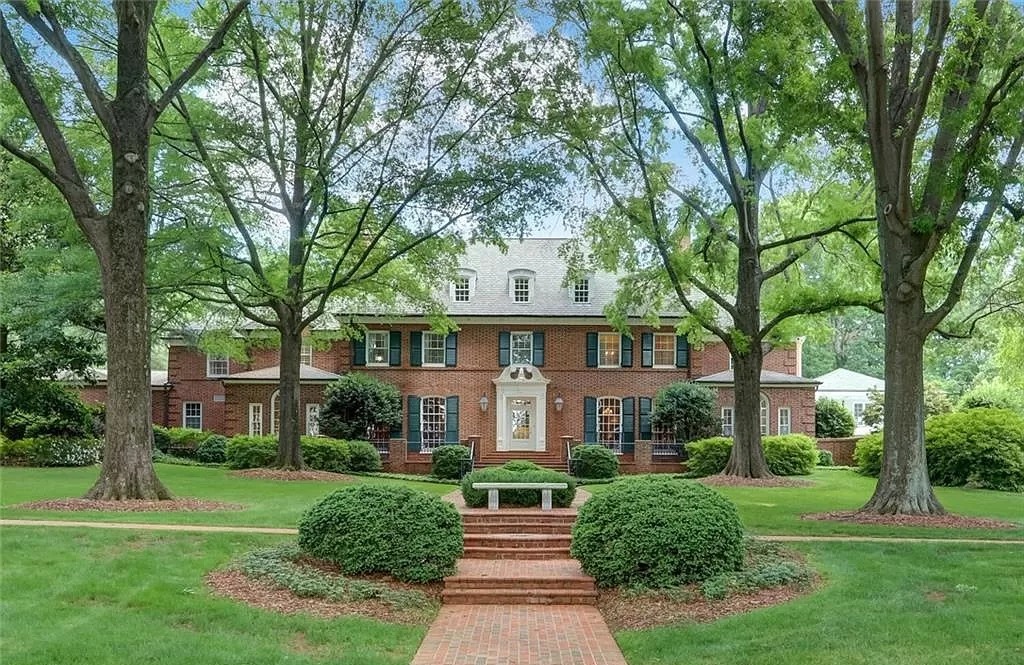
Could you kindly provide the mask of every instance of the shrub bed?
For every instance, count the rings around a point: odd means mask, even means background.
[[[237,435],[229,439],[225,449],[226,465],[232,469],[241,469],[258,468],[270,466],[276,460],[278,444],[275,436],[255,436]]]
[[[881,432],[877,432],[866,436],[858,441],[855,447],[853,455],[857,468],[858,473],[868,476],[877,477],[880,473],[882,462],[882,448],[883,436]]]
[[[0,442],[0,463],[7,465],[45,467],[76,467],[93,465],[100,462],[103,444],[100,440],[91,438],[79,438],[48,436],[41,436],[13,441],[5,439]]]
[[[1001,409],[977,408],[964,411],[939,415],[928,419],[925,425],[925,443],[930,477],[934,484],[945,486],[970,486],[987,489],[1010,491],[1024,491],[1024,419],[1012,411]]]
[[[690,475],[700,477],[717,474],[724,470],[730,456],[733,440],[727,437],[713,437],[707,439],[703,439],[686,444],[686,449],[688,456],[687,467]]]
[[[580,445],[572,448],[571,455],[575,460],[575,465],[573,469],[574,475],[580,478],[593,479],[612,478],[618,475],[619,463],[617,456],[606,447],[598,445]]]
[[[208,437],[202,441],[197,448],[195,457],[198,462],[210,464],[221,464],[225,462],[226,458],[226,446],[228,441],[227,437],[215,434]]]
[[[350,456],[350,447],[348,441],[323,437],[316,437],[302,436],[300,440],[304,464],[311,469],[338,473],[342,473],[349,470]]]
[[[470,459],[470,451],[468,447],[461,445],[443,445],[434,449],[431,455],[432,466],[431,473],[434,477],[442,479],[460,479],[463,463]]]
[[[382,464],[380,454],[376,447],[371,443],[367,441],[358,440],[348,441],[349,453],[348,467],[350,471],[361,472],[376,472],[382,470]]]
[[[658,476],[638,476],[617,481],[607,491],[595,495],[582,506],[572,532],[571,555],[581,562],[583,570],[604,587],[623,585],[658,588],[703,581],[719,574],[740,569],[744,560],[743,530],[735,506],[715,491],[697,483]]]
[[[791,434],[761,437],[767,464],[771,473],[782,476],[807,475],[813,471],[819,460],[817,445],[814,439],[802,434]]]
[[[564,482],[569,486],[566,490],[552,490],[552,506],[557,507],[569,507],[575,497],[576,483],[573,478],[564,473],[538,467],[531,462],[529,466],[537,468],[524,468],[523,462],[515,461],[500,467],[485,468],[468,474],[461,481],[461,491],[467,507],[487,507],[487,490],[474,490],[471,485],[475,482]],[[500,495],[501,505],[526,507],[531,506],[539,506],[541,501],[541,490],[501,490]]]
[[[362,485],[343,488],[330,494],[307,511],[299,521],[299,545],[311,555],[338,564],[347,574],[387,573],[402,581],[417,582],[436,581],[454,572],[456,562],[462,552],[462,528],[461,517],[453,505],[429,494],[406,488]]]

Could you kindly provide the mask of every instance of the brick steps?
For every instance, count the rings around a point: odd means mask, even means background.
[[[496,559],[560,559],[569,557],[569,546],[564,547],[521,547],[517,548],[495,547],[464,547],[463,558]]]
[[[533,588],[529,589],[460,589],[450,590],[446,588],[441,595],[445,604],[493,605],[595,605],[597,598],[597,590],[555,589],[550,590]]]
[[[518,521],[510,521],[508,522],[498,522],[491,524],[484,522],[472,524],[464,524],[464,533],[467,540],[472,536],[479,535],[491,535],[506,534],[511,535],[527,533],[542,535],[571,535],[572,523],[532,524],[528,522]]]
[[[523,561],[519,560],[500,560],[464,559],[459,562],[456,574],[445,579],[444,602],[450,604],[596,604],[597,594],[594,579],[581,572],[578,561],[564,559]]]
[[[464,544],[466,548],[499,548],[511,550],[546,548],[563,548],[568,550],[572,535],[560,534],[536,533],[515,533],[483,534],[478,533],[464,535]]]

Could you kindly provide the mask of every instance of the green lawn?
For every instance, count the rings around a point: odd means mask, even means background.
[[[388,625],[361,618],[319,619],[302,615],[282,616],[211,596],[203,584],[203,576],[242,552],[279,541],[269,536],[145,533],[67,528],[3,527],[0,543],[2,602],[0,606],[4,665],[51,665],[55,663],[107,664],[142,663],[177,665],[181,663],[266,665],[334,662],[355,665],[396,665],[410,662],[426,628]]]
[[[1024,662],[1024,614],[1021,610],[1024,582],[1020,569],[1024,546],[933,544],[817,543],[797,546],[825,576],[827,586],[811,595],[786,604],[702,625],[686,625],[643,631],[624,631],[615,635],[630,665],[676,664],[813,665],[1005,665]]]

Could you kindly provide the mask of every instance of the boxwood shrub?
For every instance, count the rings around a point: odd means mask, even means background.
[[[727,437],[713,437],[692,442],[685,445],[688,456],[687,467],[690,475],[700,477],[717,474],[724,470],[730,456],[733,440]]]
[[[226,465],[232,469],[243,469],[269,467],[276,460],[278,445],[276,436],[258,436],[236,435],[229,439],[225,449]]]
[[[456,563],[462,552],[462,528],[461,517],[453,505],[429,494],[407,488],[358,485],[343,488],[328,495],[304,514],[298,525],[300,547],[313,556],[336,563],[348,574],[387,573],[400,580],[412,582],[426,582],[438,580],[454,572]]]
[[[565,473],[543,468],[514,470],[522,467],[521,461],[513,461],[501,467],[491,467],[478,470],[466,475],[461,482],[461,492],[467,506],[478,508],[487,506],[487,490],[476,490],[471,487],[474,482],[564,482],[569,486],[566,490],[552,490],[552,506],[557,507],[569,507],[575,497],[576,483],[574,479]],[[517,506],[522,507],[539,506],[541,502],[541,490],[502,490],[499,496],[500,504],[504,506]]]
[[[208,437],[201,442],[196,450],[195,457],[197,461],[204,463],[217,464],[221,464],[225,462],[226,456],[227,437],[215,434]]]
[[[868,476],[877,477],[880,473],[882,462],[883,450],[882,446],[883,440],[882,431],[868,435],[857,441],[853,454],[858,473]]]
[[[301,444],[303,461],[308,468],[316,470],[342,473],[350,470],[350,447],[348,441],[323,437],[302,436],[300,440]]]
[[[827,450],[817,450],[818,457],[817,466],[834,466],[835,464],[833,455],[831,451]]]
[[[744,560],[743,529],[734,505],[715,491],[698,483],[661,476],[636,476],[617,481],[604,492],[595,495],[582,506],[572,532],[571,553],[600,586],[666,587],[702,581],[724,572],[739,570]]]
[[[356,472],[376,472],[382,470],[382,464],[380,454],[376,447],[371,443],[367,441],[357,440],[348,441],[349,453],[349,457],[348,464],[349,470]]]
[[[782,476],[807,475],[811,473],[818,462],[819,458],[816,441],[810,437],[803,434],[791,434],[761,437],[767,464],[771,473]]]
[[[574,473],[579,478],[591,479],[610,478],[618,476],[619,464],[617,456],[610,450],[604,446],[598,445],[579,445],[572,448],[571,455],[575,460]]]
[[[437,478],[446,479],[456,479],[460,478],[464,462],[470,460],[470,451],[468,447],[456,444],[439,446],[434,449],[431,455],[432,466],[431,475]]]
[[[154,425],[153,430],[154,448],[163,453],[167,453],[173,442],[171,437],[166,428]]]
[[[507,470],[520,472],[525,471],[532,471],[543,470],[544,468],[534,462],[527,460],[512,460],[505,463],[502,467]]]
[[[1024,420],[1013,411],[1002,409],[978,408],[930,417],[925,424],[925,442],[929,473],[933,484],[945,486],[970,486],[987,489],[1010,491],[1024,491]]]

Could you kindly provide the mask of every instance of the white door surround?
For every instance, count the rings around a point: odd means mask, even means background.
[[[492,379],[496,386],[497,451],[533,451],[540,452],[546,450],[546,416],[547,386],[549,382],[535,366],[524,364],[507,366],[496,379]]]

